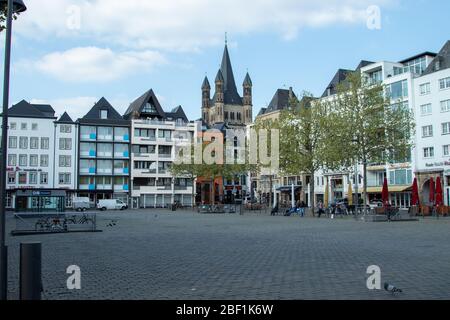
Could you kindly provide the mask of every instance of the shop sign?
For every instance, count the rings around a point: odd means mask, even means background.
[[[441,162],[427,163],[426,162],[426,167],[435,167],[450,166],[450,161],[445,161]]]

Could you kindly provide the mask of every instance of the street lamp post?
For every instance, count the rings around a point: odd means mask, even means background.
[[[7,249],[5,245],[5,232],[6,196],[6,179],[7,157],[7,145],[8,123],[9,90],[10,80],[11,39],[12,31],[12,22],[14,13],[20,13],[25,11],[26,7],[22,0],[0,0],[1,6],[7,5],[6,33],[5,50],[4,77],[3,100],[2,129],[0,164],[0,248],[0,300],[7,300]]]

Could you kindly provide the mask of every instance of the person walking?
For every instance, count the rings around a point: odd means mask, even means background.
[[[322,202],[323,201],[319,201],[318,206],[318,218],[322,217],[321,216],[324,212],[324,206]]]

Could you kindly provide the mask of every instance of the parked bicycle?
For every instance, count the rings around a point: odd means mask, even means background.
[[[67,229],[67,224],[65,219],[62,219],[58,217],[48,217],[46,218],[42,218],[38,220],[35,224],[35,231],[44,231],[59,232],[66,231]]]

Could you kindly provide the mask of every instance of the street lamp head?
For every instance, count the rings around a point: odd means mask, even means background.
[[[13,12],[15,13],[19,13],[23,12],[27,10],[27,8],[22,0],[13,0]],[[9,0],[0,0],[0,3],[7,5],[8,1]]]

